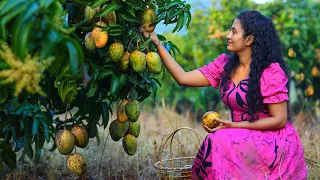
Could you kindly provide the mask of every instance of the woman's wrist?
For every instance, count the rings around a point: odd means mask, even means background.
[[[159,39],[158,39],[154,41],[153,41],[156,46],[159,46],[161,43]]]
[[[236,128],[247,128],[249,122],[247,121],[243,121],[241,122],[233,122],[233,127]]]

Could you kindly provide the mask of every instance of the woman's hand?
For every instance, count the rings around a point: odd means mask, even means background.
[[[224,120],[216,119],[217,122],[221,123],[218,127],[211,129],[204,125],[201,126],[209,133],[211,133],[221,129],[230,128],[235,128],[236,126],[235,127],[235,122],[233,122],[229,120]]]
[[[155,45],[159,45],[160,43],[160,41],[157,36],[155,32],[152,32],[150,33],[143,29],[143,27],[146,25],[142,25],[141,27],[140,25],[140,32],[143,33],[144,36],[148,38],[149,38],[150,35],[150,39]]]

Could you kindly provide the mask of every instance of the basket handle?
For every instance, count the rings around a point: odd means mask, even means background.
[[[166,140],[161,149],[160,154],[160,162],[162,162],[162,154],[165,146],[171,137],[170,146],[170,159],[172,159],[172,146],[173,138],[177,132],[183,129],[186,129],[192,131],[196,136],[199,142],[199,146],[201,143],[200,139],[201,140],[202,140],[201,136],[194,130],[192,128],[188,127],[181,127],[177,129],[173,132],[173,134],[172,132]]]

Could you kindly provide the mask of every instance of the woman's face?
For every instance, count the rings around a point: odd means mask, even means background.
[[[243,38],[244,31],[242,27],[241,26],[240,20],[236,19],[233,23],[233,24],[230,31],[226,37],[228,41],[228,45],[227,47],[228,51],[236,53],[237,52],[239,52],[246,48],[247,48],[246,43],[245,45],[244,36]]]

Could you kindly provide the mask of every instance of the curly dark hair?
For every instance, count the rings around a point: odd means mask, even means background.
[[[256,121],[257,119],[255,112],[260,109],[263,108],[261,91],[260,88],[260,79],[264,69],[268,67],[271,63],[278,62],[286,74],[288,81],[290,77],[289,73],[289,69],[281,55],[280,45],[280,41],[274,24],[271,19],[268,18],[261,14],[261,12],[248,10],[240,13],[237,17],[238,21],[239,20],[244,31],[243,37],[246,38],[247,36],[254,35],[254,41],[252,45],[252,57],[251,55],[252,60],[250,66],[250,70],[247,96],[246,96],[248,104],[248,112],[250,116],[250,121]],[[222,87],[227,81],[231,80],[231,75],[239,65],[239,59],[238,55],[234,53],[230,55],[230,61],[227,62],[224,68],[224,72],[222,75]],[[288,118],[291,122],[291,116],[289,104],[288,100]],[[286,85],[289,90],[289,82]]]

